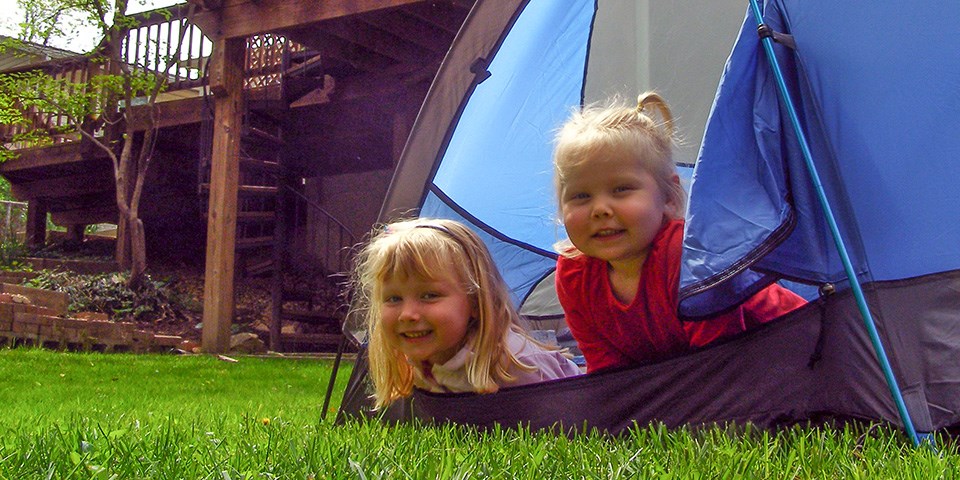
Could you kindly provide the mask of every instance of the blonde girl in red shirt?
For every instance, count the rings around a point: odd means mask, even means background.
[[[585,357],[588,372],[661,360],[745,331],[780,316],[805,303],[802,298],[775,284],[763,289],[737,308],[710,319],[682,323],[677,315],[680,260],[686,194],[680,184],[672,156],[674,133],[671,110],[659,94],[648,92],[640,96],[636,106],[613,103],[606,106],[588,106],[573,114],[557,133],[554,154],[555,184],[561,216],[569,240],[558,243],[556,287],[571,331]]]

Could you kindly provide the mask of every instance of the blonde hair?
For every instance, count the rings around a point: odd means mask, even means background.
[[[451,220],[421,218],[395,222],[375,229],[370,240],[359,253],[353,276],[354,296],[351,313],[364,317],[367,331],[370,373],[374,386],[375,408],[380,408],[411,394],[414,380],[413,368],[401,353],[390,346],[381,325],[380,290],[386,279],[411,276],[433,279],[452,277],[462,282],[477,318],[470,324],[464,343],[474,353],[466,363],[467,380],[477,392],[486,393],[498,391],[498,383],[514,379],[508,372],[513,364],[527,371],[534,367],[521,363],[505,345],[510,330],[527,336],[519,323],[519,315],[513,305],[508,289],[482,240],[466,226]]]
[[[555,136],[554,162],[554,184],[558,206],[562,205],[562,199],[570,172],[574,169],[602,158],[607,158],[611,153],[635,159],[638,166],[652,175],[660,189],[677,208],[675,214],[678,218],[683,216],[687,196],[682,187],[672,179],[678,174],[673,159],[673,148],[678,142],[670,109],[663,98],[655,92],[646,92],[638,96],[637,106],[630,105],[617,98],[612,98],[605,104],[591,104],[573,112]],[[567,240],[556,243],[555,248],[564,255],[576,256],[581,253]],[[654,121],[653,110],[660,114],[662,122]]]

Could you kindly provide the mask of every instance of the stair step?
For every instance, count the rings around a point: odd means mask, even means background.
[[[249,185],[240,185],[238,188],[238,194],[265,196],[274,196],[279,192],[279,187],[271,186]],[[202,191],[209,191],[210,187],[209,183],[201,183],[200,186]]]
[[[323,63],[323,57],[319,54],[315,54],[310,57],[304,57],[294,60],[303,60],[293,64],[284,71],[284,77],[297,76],[304,76],[310,74],[310,72],[324,66]]]
[[[301,310],[281,309],[281,319],[285,320],[320,325],[328,324],[340,325],[340,319],[325,312],[319,311],[305,311]]]
[[[263,160],[246,156],[240,156],[240,164],[241,168],[261,171],[273,173],[277,173],[281,170],[279,163],[275,161]]]
[[[244,133],[250,138],[269,142],[278,145],[284,145],[285,143],[282,138],[277,135],[256,127],[246,127]]]
[[[274,242],[274,236],[262,236],[264,237],[237,238],[235,248],[239,250],[265,247],[272,246]]]
[[[272,196],[276,195],[280,188],[273,186],[247,185],[240,185],[238,188],[238,193],[242,194],[255,195]]]
[[[274,263],[272,259],[263,260],[249,263],[245,268],[245,274],[251,276],[256,276],[261,275],[272,272]]]
[[[241,211],[237,213],[237,221],[241,223],[273,222],[276,220],[276,213],[273,211]]]

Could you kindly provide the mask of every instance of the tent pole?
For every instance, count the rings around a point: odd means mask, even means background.
[[[859,310],[870,337],[875,352],[903,424],[914,446],[920,446],[920,441],[905,404],[900,390],[876,328],[875,322],[866,302],[862,289],[851,262],[813,160],[808,143],[802,129],[778,62],[773,50],[772,39],[764,36],[761,41],[778,86],[780,96],[788,113],[800,146],[807,169],[832,235],[854,295]],[[764,25],[762,13],[757,0],[750,0],[751,9],[759,27]]]
[[[340,363],[346,346],[347,339],[345,333],[341,333],[341,337],[328,384],[325,397],[322,408],[321,415],[321,420],[325,419],[330,402],[337,377]]]

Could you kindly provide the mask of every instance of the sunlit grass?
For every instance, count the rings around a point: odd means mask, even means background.
[[[138,355],[130,354],[62,353],[38,349],[0,349],[0,405],[4,405],[4,418],[9,422],[24,420],[33,423],[58,422],[65,418],[80,417],[95,421],[109,421],[115,417],[145,419],[172,415],[181,419],[253,416],[262,417],[280,416],[299,421],[311,421],[319,418],[331,365],[328,360],[240,357],[237,363],[220,360],[213,356]],[[348,368],[339,375],[341,392],[349,373]]]
[[[205,478],[209,479],[316,478],[521,478],[845,478],[960,478],[960,459],[953,439],[938,438],[939,451],[912,447],[902,434],[883,427],[793,428],[768,433],[750,427],[670,430],[660,426],[636,427],[618,438],[590,432],[574,435],[503,428],[481,431],[467,427],[410,425],[388,427],[373,421],[356,421],[334,426],[331,416],[321,422],[319,412],[330,365],[330,361],[242,358],[235,364],[204,357],[67,354],[27,350],[0,350],[1,400],[7,409],[0,430],[0,478]],[[335,397],[340,399],[345,373]]]

